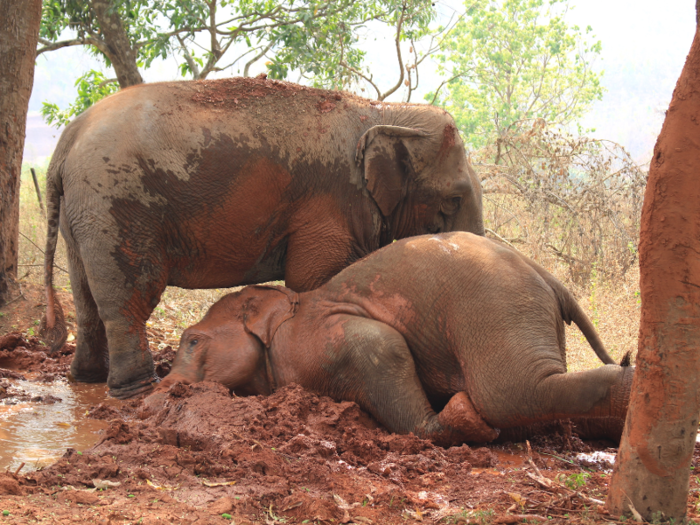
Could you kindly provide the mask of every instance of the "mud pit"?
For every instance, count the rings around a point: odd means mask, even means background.
[[[578,455],[582,452],[615,453],[604,443],[583,443],[563,424],[547,437],[533,438],[531,452],[524,443],[443,449],[416,437],[388,434],[353,403],[332,401],[292,385],[268,397],[235,397],[219,384],[175,385],[155,403],[145,406],[141,398],[124,402],[106,398],[104,385],[74,385],[65,380],[74,347],[68,343],[58,355],[48,356],[37,338],[28,337],[0,332],[0,456],[0,523],[181,523],[233,523],[237,524],[318,523],[397,524],[402,523],[518,523],[522,522],[583,523],[616,522],[602,507],[610,472],[608,464]],[[161,375],[167,374],[174,352],[168,347],[154,355]],[[19,405],[34,417],[8,429],[9,413]],[[691,476],[690,517],[697,517],[697,481]],[[40,462],[19,452],[31,448],[48,450]],[[36,432],[31,426],[73,431],[69,436]],[[45,410],[63,406],[50,417]],[[697,448],[693,465],[700,461]],[[13,438],[21,444],[9,446]]]

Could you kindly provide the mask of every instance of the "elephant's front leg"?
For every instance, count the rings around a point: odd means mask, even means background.
[[[390,431],[398,433],[413,433],[442,445],[458,444],[466,441],[475,442],[488,442],[498,437],[498,431],[488,426],[476,411],[467,395],[461,392],[453,396],[440,414],[436,414],[429,402],[416,371],[414,360],[404,338],[393,328],[383,323],[368,319],[340,315],[343,332],[343,339],[335,341],[330,363],[324,367],[330,375],[332,395],[345,399],[352,399],[369,412]]]

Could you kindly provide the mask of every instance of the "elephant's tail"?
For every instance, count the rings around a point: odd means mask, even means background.
[[[53,287],[53,268],[59,228],[60,204],[63,191],[62,183],[63,157],[57,149],[47,172],[46,202],[47,206],[47,235],[44,265],[45,290],[47,305],[46,311],[41,323],[40,334],[44,340],[50,347],[50,352],[53,353],[61,349],[67,338],[67,332],[62,308]]]
[[[548,283],[555,293],[559,301],[561,314],[564,321],[569,325],[573,321],[584,335],[591,347],[602,362],[606,364],[617,364],[608,353],[593,324],[589,318],[567,288],[565,287],[557,280],[553,276],[549,275],[549,279],[545,279]]]
[[[580,306],[567,290],[564,288],[568,294],[570,303],[572,307],[569,313],[569,317],[578,327],[584,335],[592,348],[603,363],[608,364],[617,364],[608,353],[593,324],[588,316],[583,311]]]
[[[528,263],[544,280],[554,292],[559,302],[562,318],[568,325],[573,321],[584,335],[592,348],[603,363],[608,364],[617,364],[608,353],[593,324],[571,293],[561,282],[543,268],[533,261],[520,254]]]

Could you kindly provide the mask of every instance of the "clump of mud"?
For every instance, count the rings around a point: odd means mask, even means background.
[[[136,522],[145,517],[147,522],[215,523],[224,518],[239,524],[266,523],[366,523],[399,524],[423,522],[438,523],[513,523],[528,519],[544,521],[560,519],[567,523],[588,523],[606,515],[602,505],[608,473],[579,466],[568,453],[548,453],[577,438],[566,424],[547,440],[525,443],[474,448],[465,445],[445,449],[412,435],[388,434],[353,402],[336,402],[293,385],[281,389],[271,396],[236,397],[220,384],[206,382],[192,385],[173,384],[167,392],[114,405],[101,404],[89,410],[89,416],[109,422],[98,443],[87,451],[70,450],[51,466],[24,476],[10,472],[0,475],[0,493],[19,499],[22,493],[47,506],[38,510],[28,500],[12,499],[14,512],[36,517],[49,513],[60,523],[72,523],[99,515],[104,519]],[[543,474],[550,480],[543,484]]]
[[[486,469],[497,465],[496,455],[487,448],[472,449],[466,445],[445,449],[412,435],[392,435],[379,426],[353,402],[337,402],[291,385],[268,397],[236,397],[220,384],[206,382],[188,386],[176,384],[166,393],[123,405],[123,411],[101,405],[91,410],[91,416],[111,420],[99,443],[83,454],[72,450],[52,466],[30,475],[28,485],[38,491],[58,485],[90,490],[103,480],[118,484],[130,493],[158,490],[180,500],[255,519],[272,508],[277,515],[324,521],[346,521],[359,516],[386,523],[386,508],[394,509],[398,521],[407,506],[435,513],[452,508],[450,501],[476,495],[474,468]]]
[[[68,372],[75,349],[74,343],[67,343],[58,351],[52,354],[49,351],[49,347],[45,346],[36,336],[26,337],[17,331],[0,337],[0,377],[14,379],[24,379],[24,373],[38,373],[39,375],[35,380],[43,382],[49,382],[61,377],[65,377]]]
[[[153,358],[155,371],[158,377],[162,378],[169,374],[176,352],[169,344],[161,350],[153,351]]]

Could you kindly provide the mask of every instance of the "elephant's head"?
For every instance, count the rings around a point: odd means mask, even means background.
[[[238,292],[226,295],[213,305],[202,320],[183,332],[171,372],[158,385],[155,392],[162,392],[178,381],[187,384],[206,380],[218,382],[241,394],[271,394],[270,370],[267,350],[279,326],[294,315],[298,301],[297,294],[286,288],[277,286],[249,286]]]
[[[484,234],[481,184],[466,155],[463,143],[451,118],[444,111],[436,118],[434,107],[424,122],[409,122],[411,127],[380,125],[372,127],[363,134],[357,145],[356,161],[363,173],[367,190],[375,201],[390,230],[390,234],[396,239],[415,235],[453,231],[467,231],[480,235]]]

